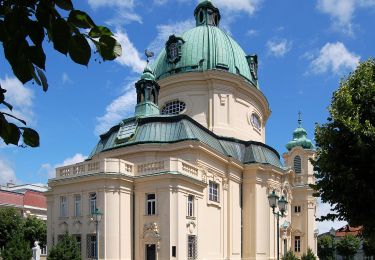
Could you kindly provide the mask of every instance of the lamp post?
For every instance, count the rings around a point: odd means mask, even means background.
[[[99,232],[98,225],[102,218],[103,214],[97,207],[95,210],[96,211],[92,213],[92,220],[95,222],[96,226],[96,259],[98,260],[99,258]]]
[[[279,197],[275,192],[275,190],[273,190],[271,194],[268,195],[268,198],[270,206],[272,209],[273,213],[277,220],[277,260],[281,259],[280,258],[279,249],[279,240],[280,236],[279,231],[280,233],[279,223],[279,219],[280,217],[284,217],[284,214],[286,210],[286,206],[288,203],[284,196],[281,196],[280,200]],[[278,205],[279,211],[275,213],[275,209]]]

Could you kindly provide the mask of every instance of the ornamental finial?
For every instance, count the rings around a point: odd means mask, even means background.
[[[301,127],[302,125],[302,114],[300,110],[298,113],[298,126]]]
[[[154,56],[154,52],[151,51],[147,49],[145,49],[145,52],[144,52],[146,56],[147,60],[147,64],[148,64],[150,60],[149,59]]]

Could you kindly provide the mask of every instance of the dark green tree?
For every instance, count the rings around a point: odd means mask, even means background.
[[[366,256],[375,256],[375,234],[372,236],[366,237],[363,242],[363,250]]]
[[[317,245],[318,243],[318,255],[320,259],[328,260],[332,260],[334,259],[335,245],[333,237],[330,235],[324,235],[318,238],[318,240]]]
[[[12,208],[1,208],[0,211],[0,248],[4,247],[8,241],[10,241],[13,236],[18,233],[23,233],[21,232],[23,225],[23,220],[19,212],[16,210]]]
[[[46,222],[34,216],[29,216],[25,221],[23,227],[23,232],[25,239],[25,240],[29,241],[30,247],[33,247],[35,241],[39,241],[39,245],[42,247],[46,245],[47,231]]]
[[[4,51],[4,55],[11,66],[14,74],[23,84],[33,81],[47,91],[48,85],[46,77],[44,73],[45,69],[46,57],[43,47],[45,39],[52,43],[55,50],[70,57],[73,62],[84,65],[88,65],[91,55],[91,49],[88,41],[92,42],[96,48],[96,52],[100,55],[103,60],[112,60],[121,55],[121,47],[109,29],[103,26],[96,25],[87,13],[73,8],[72,0],[18,0],[0,0],[0,41]],[[0,105],[7,107],[9,112],[0,111],[0,137],[7,144],[18,145],[22,135],[24,145],[35,147],[39,146],[39,136],[36,131],[26,126],[26,122],[12,114],[12,105],[6,101],[6,90],[0,86]],[[18,124],[12,122],[8,119],[15,120]]]
[[[69,234],[65,234],[59,242],[49,250],[48,258],[46,259],[51,260],[81,260],[81,253],[75,238]]]
[[[301,260],[316,260],[316,256],[315,255],[311,249],[312,248],[308,248],[307,254],[304,253],[301,258]]]
[[[299,260],[297,256],[292,252],[294,251],[289,250],[291,251],[286,252],[286,253],[282,258],[282,260]]]
[[[360,239],[350,234],[345,236],[337,242],[336,248],[339,255],[340,255],[345,259],[352,259],[359,249],[360,245]]]
[[[327,122],[321,125],[317,125],[315,131],[315,137],[317,149],[317,160],[313,162],[316,172],[317,183],[313,187],[316,191],[316,195],[321,197],[322,201],[329,203],[337,213],[324,215],[320,220],[347,220],[351,226],[363,226],[367,233],[375,234],[375,207],[371,207],[375,193],[375,187],[374,183],[375,167],[375,59],[371,59],[361,63],[354,72],[350,73],[348,77],[341,81],[339,89],[334,92],[329,110],[330,115]]]
[[[5,246],[4,250],[1,252],[1,256],[3,260],[27,260],[31,259],[32,255],[32,251],[30,246],[29,245],[29,244],[20,233],[15,233],[7,243]]]

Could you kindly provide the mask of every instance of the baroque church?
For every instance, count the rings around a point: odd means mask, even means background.
[[[146,67],[140,78],[136,83],[137,103],[133,117],[124,119],[101,136],[88,159],[81,163],[57,168],[55,178],[49,180],[49,189],[47,193],[48,217],[48,245],[50,249],[67,232],[76,238],[83,259],[127,259],[138,260],[197,259],[208,260],[239,259],[278,259],[291,249],[299,257],[310,248],[317,254],[317,234],[315,218],[317,204],[309,185],[315,182],[313,168],[309,160],[315,157],[315,149],[299,119],[297,128],[293,133],[293,139],[286,145],[287,151],[283,155],[284,165],[278,152],[266,144],[265,128],[270,114],[270,105],[258,85],[258,59],[256,55],[247,55],[234,39],[220,29],[220,11],[208,0],[199,3],[193,12],[197,26],[180,35],[171,35],[162,51],[154,62]]]

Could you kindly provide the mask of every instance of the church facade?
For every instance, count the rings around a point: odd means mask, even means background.
[[[103,134],[88,159],[84,162],[56,169],[56,177],[49,180],[49,189],[47,193],[48,221],[48,247],[56,244],[61,236],[67,232],[75,237],[80,246],[83,259],[99,258],[104,259],[162,260],[169,259],[277,259],[277,240],[281,256],[290,249],[300,256],[310,248],[316,253],[317,232],[315,224],[316,200],[312,195],[314,191],[307,185],[315,182],[313,168],[309,160],[315,156],[314,148],[299,120],[299,125],[293,134],[293,140],[288,143],[283,165],[276,150],[265,144],[266,138],[265,131],[270,112],[268,101],[258,87],[258,64],[257,55],[246,55],[242,48],[228,35],[220,29],[220,11],[209,1],[200,1],[194,12],[197,26],[179,36],[173,35],[169,37],[165,48],[151,66],[147,66],[136,85],[137,99],[134,116],[123,120]],[[279,217],[279,229],[268,198],[272,192],[285,199],[287,203],[285,214]],[[100,221],[94,222],[93,214],[98,208],[103,214]]]

